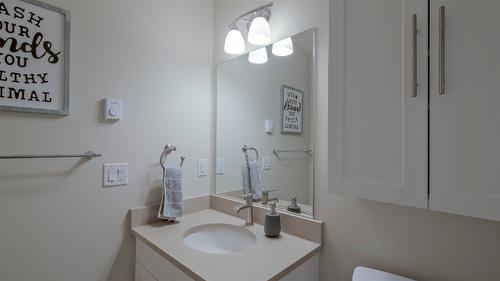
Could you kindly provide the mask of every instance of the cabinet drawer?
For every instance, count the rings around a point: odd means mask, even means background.
[[[157,281],[145,268],[138,263],[136,261],[135,268],[135,281]]]
[[[191,281],[194,279],[191,278],[178,268],[156,252],[139,239],[136,239],[136,260],[139,265],[143,266],[156,280],[161,281]]]

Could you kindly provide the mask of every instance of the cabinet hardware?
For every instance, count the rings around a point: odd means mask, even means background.
[[[417,97],[418,77],[418,67],[417,62],[418,56],[417,52],[418,52],[417,43],[418,37],[417,39],[418,34],[417,23],[417,16],[415,13],[412,17],[412,92],[411,96],[413,97]]]
[[[439,10],[439,94],[444,96],[445,92],[445,38],[445,22],[446,18],[445,13],[445,6],[441,6]]]

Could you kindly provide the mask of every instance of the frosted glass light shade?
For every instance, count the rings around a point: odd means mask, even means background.
[[[240,55],[238,54],[243,54],[245,51],[245,44],[244,39],[240,31],[236,29],[233,29],[228,32],[225,42],[224,51],[229,54]]]
[[[266,48],[264,47],[262,48],[261,48],[249,53],[249,55],[248,59],[250,63],[257,64],[263,64],[267,62],[268,61],[268,57]]]
[[[276,56],[288,56],[292,54],[294,50],[293,45],[292,39],[289,37],[285,39],[284,39],[273,44],[272,51],[272,53]]]
[[[269,25],[267,21],[264,17],[256,17],[252,22],[250,26],[248,36],[248,40],[251,44],[258,45],[262,46],[263,45],[269,44],[271,41],[271,31]]]

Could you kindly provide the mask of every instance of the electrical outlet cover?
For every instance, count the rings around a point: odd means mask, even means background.
[[[198,159],[198,177],[208,176],[208,160],[206,159]]]
[[[262,168],[264,170],[271,170],[272,166],[272,158],[270,157],[263,157]]]
[[[224,174],[225,170],[224,163],[224,158],[217,158],[216,163],[216,174],[219,175],[220,175]]]

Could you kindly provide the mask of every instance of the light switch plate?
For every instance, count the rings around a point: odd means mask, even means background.
[[[271,170],[272,166],[272,158],[270,157],[263,157],[262,168],[264,170]]]
[[[126,185],[128,184],[128,163],[109,163],[103,165],[103,186],[106,187]]]
[[[224,162],[224,158],[217,158],[216,163],[216,174],[219,175],[223,175],[225,171]]]
[[[206,159],[198,159],[198,177],[208,176],[208,160]]]

